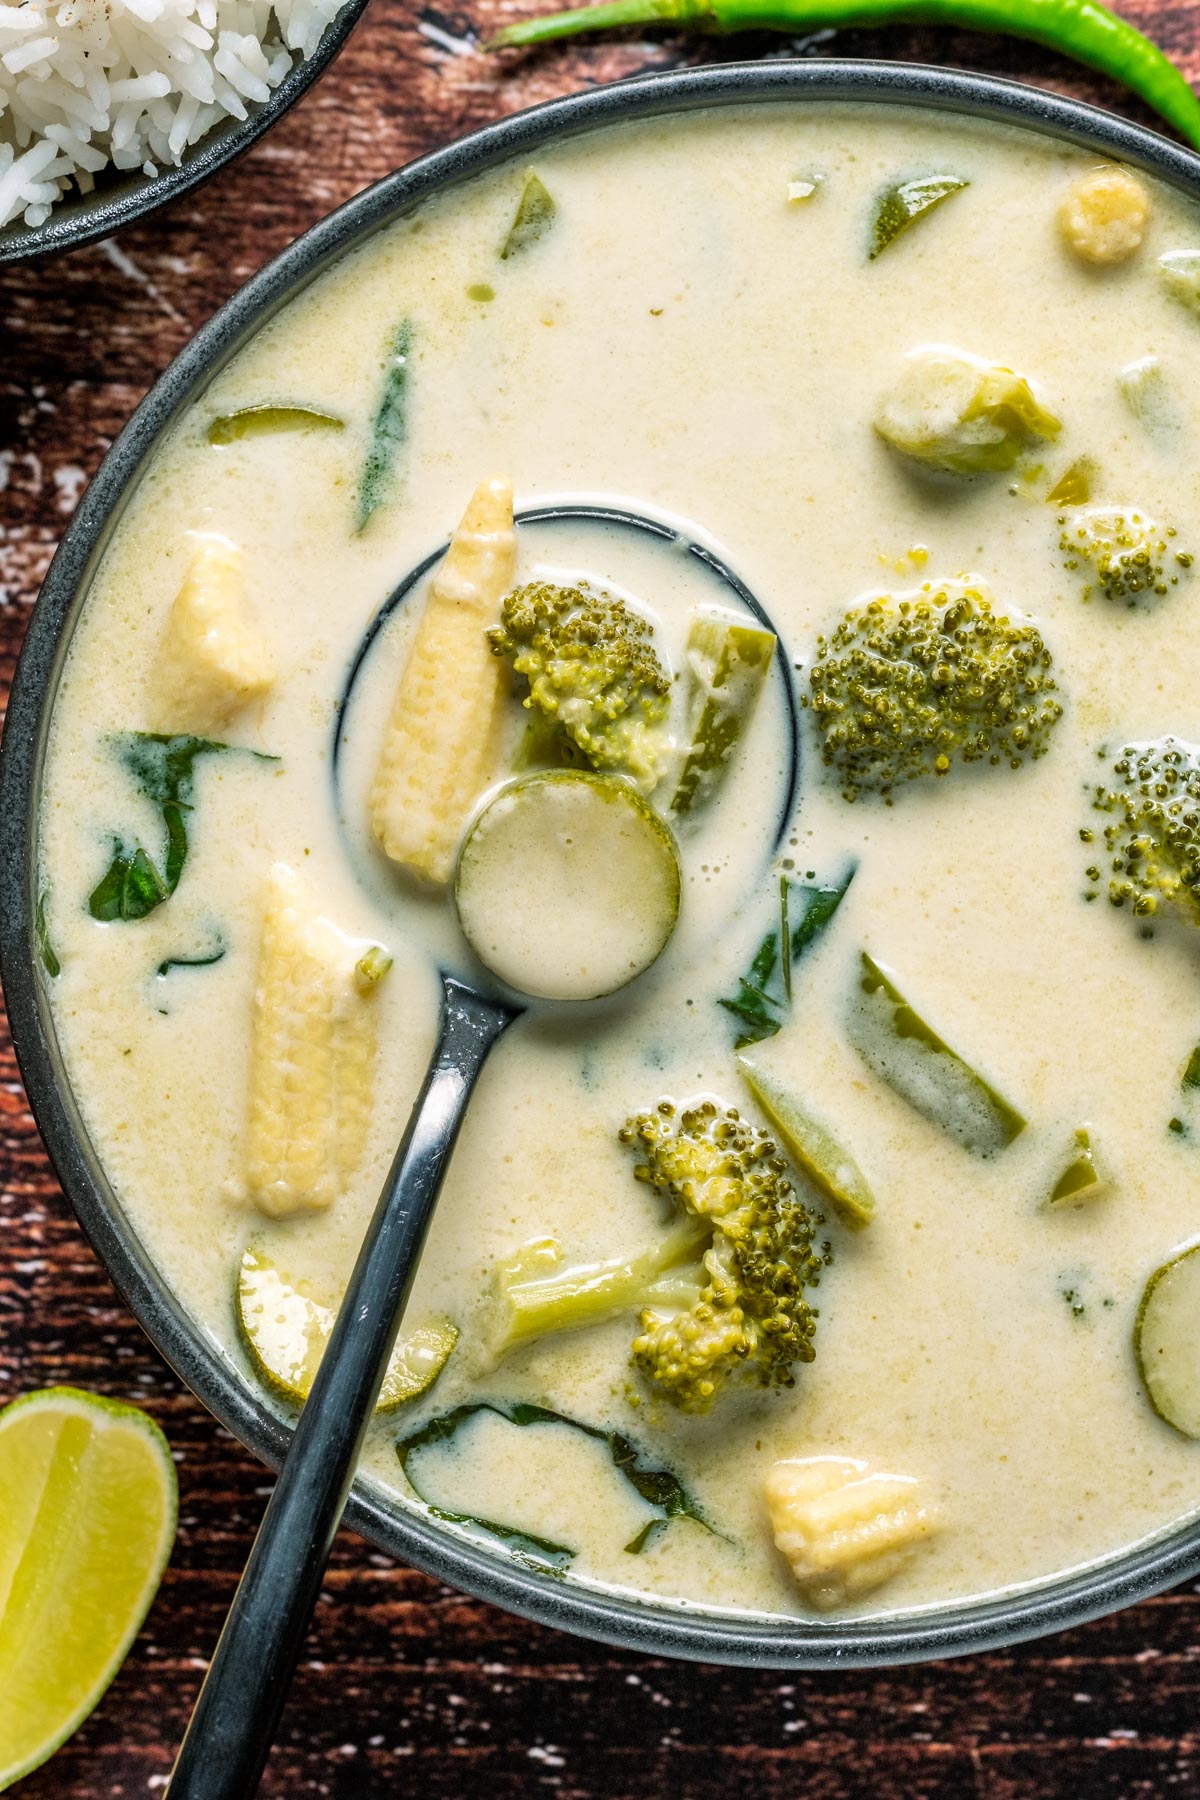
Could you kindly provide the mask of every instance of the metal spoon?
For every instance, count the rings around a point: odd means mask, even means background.
[[[432,1216],[476,1079],[493,1045],[523,1008],[489,997],[445,973],[438,1045],[362,1245],[335,1324],[231,1607],[170,1780],[167,1800],[247,1800],[256,1792],[301,1649]],[[682,547],[770,629],[766,613],[745,584],[705,546],[660,521],[612,507],[565,503],[517,515],[521,524],[582,520],[617,526]],[[445,553],[444,545],[412,571],[373,618],[353,663],[334,723],[334,781],[357,677],[385,622]],[[776,848],[791,814],[797,779],[795,701],[780,650],[791,747]]]
[[[256,1792],[304,1640],[434,1209],[477,1077],[492,1047],[522,1009],[484,996],[445,972],[438,1043],[357,1259],[333,1331],[302,1411],[201,1691],[168,1787],[169,1800],[247,1800]]]

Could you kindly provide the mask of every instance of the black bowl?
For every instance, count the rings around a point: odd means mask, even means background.
[[[184,154],[180,166],[163,168],[157,176],[107,169],[98,177],[95,191],[83,196],[71,189],[42,225],[30,228],[18,220],[0,229],[0,265],[78,248],[108,236],[199,186],[261,138],[313,84],[340,51],[367,6],[369,0],[347,0],[330,22],[311,56],[296,62],[265,102],[252,106],[243,122],[232,118],[216,127]]]
[[[156,442],[245,341],[333,260],[433,194],[553,141],[626,120],[745,102],[858,102],[912,106],[1020,126],[1143,169],[1195,200],[1200,200],[1200,156],[1112,115],[1023,85],[925,67],[862,62],[783,61],[711,67],[635,78],[517,114],[419,160],[352,199],[262,270],[200,331],[141,403],[88,489],[51,566],[32,616],[14,683],[0,758],[0,965],[17,1053],[32,1107],[59,1177],[89,1239],[150,1338],[184,1381],[254,1453],[276,1468],[288,1447],[289,1425],[235,1370],[179,1303],[129,1224],[90,1143],[62,1065],[36,946],[37,807],[49,720],[69,641],[99,559]],[[538,1572],[359,1481],[350,1498],[346,1521],[393,1555],[459,1588],[533,1619],[646,1653],[775,1668],[881,1665],[984,1650],[1086,1621],[1200,1574],[1200,1519],[1081,1570],[989,1598],[875,1619],[784,1620],[630,1597]]]

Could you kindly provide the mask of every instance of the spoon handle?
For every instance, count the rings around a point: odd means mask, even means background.
[[[516,1015],[445,975],[439,1042],[358,1257],[325,1354],[300,1417],[201,1691],[169,1784],[169,1800],[248,1800],[255,1794],[311,1617],[367,1427],[387,1366],[427,1229],[474,1084],[492,1046]]]

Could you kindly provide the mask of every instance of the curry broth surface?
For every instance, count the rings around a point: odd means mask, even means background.
[[[134,1229],[221,1354],[249,1381],[230,1306],[237,1257],[251,1234],[336,1296],[418,1086],[436,1029],[436,955],[458,955],[444,906],[410,896],[368,850],[360,804],[412,613],[384,633],[359,685],[336,804],[330,757],[333,713],[364,625],[401,576],[447,536],[478,479],[507,471],[523,507],[557,495],[620,501],[705,533],[769,608],[795,665],[856,596],[970,572],[1041,621],[1067,707],[1047,757],[1017,772],[958,775],[896,802],[846,804],[824,776],[806,715],[800,804],[780,853],[799,875],[860,867],[837,919],[798,971],[793,1019],[758,1055],[841,1128],[877,1193],[878,1217],[857,1237],[831,1225],[837,1255],[821,1286],[817,1358],[790,1394],[729,1398],[706,1420],[631,1401],[627,1322],[552,1341],[481,1375],[471,1348],[489,1268],[530,1238],[555,1233],[572,1261],[618,1254],[653,1237],[655,1217],[614,1132],[630,1110],[703,1091],[743,1104],[718,995],[731,991],[770,919],[772,841],[787,745],[780,682],[774,681],[718,807],[689,852],[681,934],[648,980],[598,1012],[528,1014],[501,1043],[484,1073],[434,1222],[411,1313],[446,1311],[464,1337],[432,1394],[371,1430],[365,1474],[400,1493],[396,1431],[474,1394],[517,1395],[626,1430],[684,1476],[726,1538],[679,1522],[636,1559],[623,1549],[646,1516],[594,1444],[487,1420],[421,1480],[430,1498],[579,1546],[573,1575],[687,1601],[786,1614],[803,1608],[766,1528],[761,1477],[775,1457],[837,1451],[921,1477],[946,1511],[946,1531],[861,1610],[899,1610],[1045,1578],[1166,1527],[1200,1500],[1200,1451],[1152,1416],[1129,1350],[1132,1318],[1148,1272],[1200,1229],[1195,1148],[1166,1130],[1200,1018],[1200,974],[1182,933],[1141,941],[1127,914],[1082,903],[1084,787],[1097,743],[1167,732],[1200,740],[1200,589],[1185,584],[1147,613],[1080,601],[1080,578],[1064,570],[1045,482],[1000,476],[940,487],[913,478],[871,431],[872,408],[912,346],[948,342],[1029,373],[1065,422],[1047,469],[1093,455],[1111,499],[1132,499],[1200,541],[1196,453],[1200,328],[1154,284],[1153,257],[1198,240],[1195,215],[1163,189],[1142,255],[1100,276],[1069,260],[1054,229],[1056,198],[1083,158],[1023,134],[905,112],[796,105],[727,110],[605,131],[545,152],[535,165],[559,205],[553,230],[526,255],[497,261],[523,175],[510,167],[442,196],[338,264],[263,329],[165,443],[132,500],[95,583],[58,694],[41,825],[57,1027],[84,1116]],[[264,873],[285,859],[343,931],[388,944],[397,963],[378,994],[382,1046],[368,1156],[330,1213],[272,1226],[239,1200],[249,1018]],[[103,739],[153,721],[153,654],[195,530],[220,530],[243,548],[253,606],[281,665],[275,691],[225,735],[282,760],[221,757],[199,764],[191,857],[177,895],[141,923],[99,926],[85,909],[119,823],[158,843]],[[1031,1119],[1024,1136],[994,1160],[973,1158],[904,1105],[848,1048],[842,1024],[860,945],[894,966],[919,1009]],[[689,606],[723,598],[668,551],[596,527],[522,530],[518,573],[584,573],[645,603],[677,668]],[[352,504],[392,327],[415,320],[408,437],[395,496],[356,537]],[[870,264],[866,221],[882,185],[936,168],[971,184]],[[1115,372],[1151,351],[1160,356],[1187,426],[1174,451],[1157,448],[1120,401]],[[347,431],[207,443],[213,415],[281,397],[346,417]],[[1116,1187],[1077,1213],[1041,1210],[1072,1129],[1090,1120]],[[214,967],[154,971],[219,930],[230,950]],[[811,202],[788,206],[787,181],[815,169],[827,178]]]

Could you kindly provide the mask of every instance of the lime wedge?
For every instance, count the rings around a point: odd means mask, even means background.
[[[307,1398],[335,1321],[335,1311],[312,1298],[304,1285],[285,1275],[261,1248],[252,1243],[243,1254],[236,1284],[235,1309],[238,1325],[256,1373],[284,1399],[298,1406]],[[458,1341],[458,1329],[449,1319],[435,1319],[405,1333],[395,1344],[375,1411],[384,1412],[418,1396],[432,1385]]]
[[[122,1663],[155,1594],[173,1542],[177,1511],[177,1479],[169,1447],[155,1424],[138,1409],[64,1387],[29,1394],[0,1410],[0,1790],[11,1785],[47,1759],[92,1711]]]

